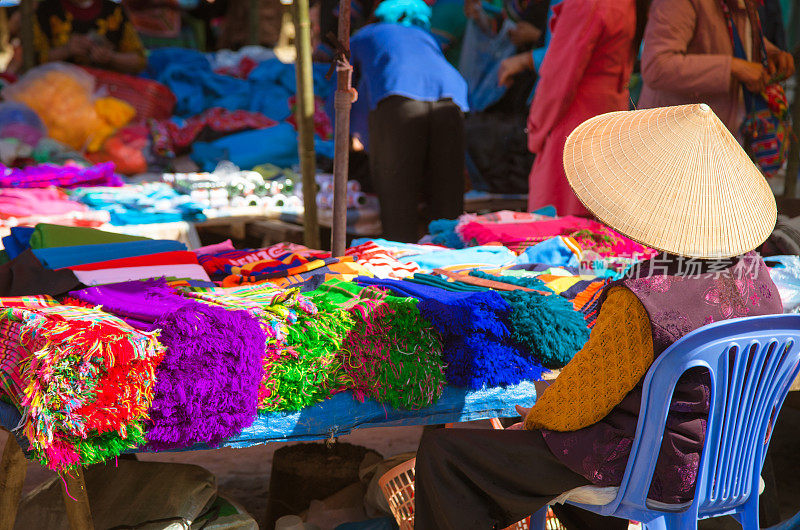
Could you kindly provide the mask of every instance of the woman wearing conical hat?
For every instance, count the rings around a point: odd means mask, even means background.
[[[516,431],[449,429],[425,432],[416,460],[416,529],[503,528],[535,512],[564,493],[585,485],[618,486],[623,476],[637,425],[643,379],[653,361],[673,343],[696,328],[721,320],[783,312],[780,297],[761,258],[753,251],[770,235],[776,220],[776,204],[767,182],[722,122],[703,104],[645,110],[616,112],[595,117],[578,126],[567,139],[563,158],[566,175],[577,197],[598,218],[625,235],[664,253],[634,269],[627,277],[606,287],[595,327],[588,341],[529,410],[520,408],[526,419]],[[662,445],[648,499],[671,504],[687,502],[693,495],[709,406],[710,380],[705,369],[692,369],[681,377],[675,389]],[[628,528],[625,521],[602,518],[570,506],[552,506],[567,528]]]

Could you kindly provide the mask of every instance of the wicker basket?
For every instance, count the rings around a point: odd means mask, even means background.
[[[415,457],[389,470],[379,480],[379,485],[388,503],[400,530],[414,530],[414,502],[415,480]]]
[[[176,103],[176,99],[173,93],[164,85],[155,81],[126,75],[114,72],[85,67],[85,70],[95,78],[97,89],[103,91],[109,96],[125,101],[135,108],[137,121],[149,119],[163,120],[171,117]]]
[[[396,466],[385,473],[379,480],[379,485],[387,501],[400,530],[413,530],[414,524],[415,466],[416,459],[414,458]],[[552,510],[548,508],[546,526],[547,530],[563,530],[564,528],[555,517]],[[528,530],[530,526],[530,516],[509,527],[504,530]]]

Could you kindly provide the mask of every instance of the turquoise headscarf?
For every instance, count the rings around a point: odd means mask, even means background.
[[[415,26],[430,30],[431,9],[423,0],[383,0],[374,12],[375,17],[382,22],[396,23],[406,26]]]

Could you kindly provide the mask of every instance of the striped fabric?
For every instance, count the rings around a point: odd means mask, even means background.
[[[48,295],[28,295],[30,296],[10,297],[4,297],[0,298],[0,307],[19,307],[33,309],[58,305],[58,302],[52,297]]]

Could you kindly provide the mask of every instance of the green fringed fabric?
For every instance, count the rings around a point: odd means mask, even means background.
[[[417,299],[392,296],[379,289],[361,287],[353,283],[334,279],[324,283],[318,290],[308,294],[318,303],[323,300],[346,309],[355,320],[355,326],[348,332],[340,355],[344,369],[352,381],[351,388],[358,399],[362,400],[368,397],[388,404],[397,409],[420,409],[431,405],[440,397],[445,383],[444,365],[441,358],[442,344],[439,334],[419,312]]]
[[[144,427],[140,421],[134,421],[123,429],[125,433],[124,437],[115,431],[100,434],[93,433],[85,439],[76,437],[63,438],[58,444],[66,444],[79,455],[79,462],[58,462],[58,466],[47,453],[38,451],[28,451],[25,456],[37,461],[43,466],[58,469],[59,472],[68,472],[79,467],[102,463],[145,444]]]
[[[547,368],[556,369],[565,366],[582,347],[588,339],[590,331],[582,313],[575,310],[570,302],[563,297],[555,295],[545,296],[527,291],[516,290],[498,293],[509,303],[512,309],[511,317],[512,339],[526,352],[538,359]],[[496,276],[473,270],[472,276],[539,290],[548,290],[542,281],[534,278],[521,278],[506,276]]]
[[[300,315],[297,322],[287,328],[285,351],[281,355],[281,361],[273,365],[271,378],[274,382],[274,393],[280,397],[278,401],[270,404],[265,410],[297,411],[305,407],[321,402],[332,394],[351,386],[351,381],[343,368],[339,352],[348,333],[354,326],[354,319],[348,312],[322,300],[314,301],[318,311],[316,315]]]
[[[145,444],[144,426],[139,422],[135,422],[127,426],[127,438],[122,438],[117,432],[106,433],[95,436],[88,440],[79,440],[76,445],[81,456],[81,461],[86,465],[101,463],[107,460],[118,456],[125,452],[136,448]]]

